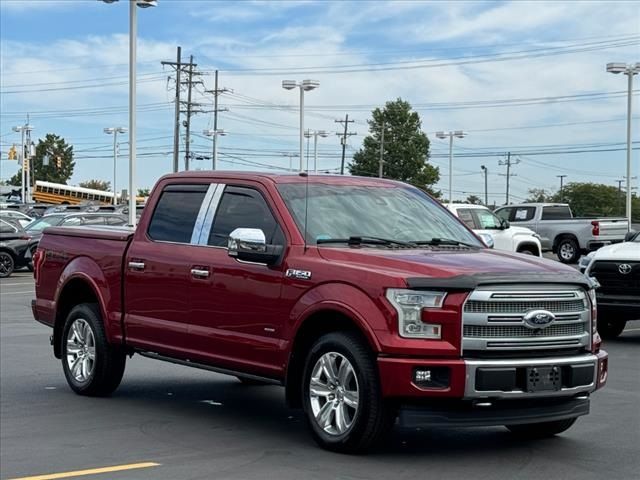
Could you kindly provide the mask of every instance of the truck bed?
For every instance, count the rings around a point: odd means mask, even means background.
[[[93,227],[51,227],[46,229],[39,246],[45,253],[36,283],[36,300],[33,305],[34,315],[39,322],[52,327],[55,322],[56,304],[66,301],[60,287],[77,276],[82,272],[82,280],[91,282],[101,301],[104,311],[107,335],[112,340],[118,341],[122,336],[121,320],[122,308],[122,263],[134,231],[131,227],[105,226]]]

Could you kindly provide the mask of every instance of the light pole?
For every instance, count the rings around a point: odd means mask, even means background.
[[[483,170],[484,174],[484,186],[485,202],[485,206],[488,206],[488,182],[487,178],[488,174],[488,170],[485,165],[481,165],[481,169]]]
[[[27,124],[12,127],[12,131],[21,133],[21,148],[20,161],[22,162],[21,169],[21,199],[22,203],[27,203],[28,201],[27,197],[29,180],[28,173],[28,159],[29,153],[25,152],[25,134],[29,134],[34,128],[27,121]]]
[[[129,225],[135,228],[136,220],[136,201],[135,178],[136,156],[136,79],[137,55],[137,15],[136,6],[144,8],[157,6],[157,0],[129,0],[130,5],[129,32]],[[113,3],[119,0],[100,0],[106,3]]]
[[[309,130],[305,130],[304,137],[309,138],[314,137],[314,173],[317,173],[317,167],[318,145],[318,137],[325,138],[329,136],[329,133],[323,130],[315,131]],[[308,170],[308,165],[307,168]]]
[[[207,129],[202,131],[205,136],[212,137],[213,148],[212,155],[212,169],[216,171],[217,161],[217,144],[218,146],[217,137],[222,136],[228,135],[224,129]]]
[[[122,127],[108,127],[103,129],[104,133],[107,134],[113,135],[113,195],[114,193],[113,201],[113,205],[117,205],[117,190],[116,186],[117,164],[118,148],[117,139],[118,133],[122,134],[126,133],[126,129]]]
[[[466,134],[462,131],[459,130],[457,131],[441,132],[443,131],[436,132],[436,138],[442,139],[449,138],[449,204],[453,203],[452,202],[452,181],[453,175],[452,164],[452,160],[453,138],[463,138]]]
[[[293,80],[282,80],[282,87],[287,90],[291,90],[297,87],[300,89],[300,133],[299,131],[300,141],[299,151],[300,157],[300,162],[299,171],[304,171],[303,159],[304,153],[304,92],[313,90],[319,87],[319,82],[315,80],[310,80],[308,79],[301,82],[297,82]]]
[[[627,111],[627,163],[626,184],[627,188],[626,197],[626,214],[628,222],[628,228],[631,229],[632,206],[631,183],[631,133],[632,109],[633,76],[640,73],[640,62],[634,64],[614,63],[608,63],[606,67],[607,72],[617,74],[622,73],[628,76],[628,88]]]

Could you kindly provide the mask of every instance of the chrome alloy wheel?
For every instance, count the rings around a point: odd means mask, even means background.
[[[81,318],[77,318],[72,324],[68,332],[66,342],[66,352],[67,364],[70,374],[77,382],[84,383],[90,379],[95,366],[95,340],[93,332],[87,321]]]
[[[563,259],[568,260],[572,259],[575,254],[575,250],[573,246],[571,244],[567,243],[563,243],[561,246],[560,251],[560,255],[561,255]]]
[[[335,352],[328,352],[321,356],[316,363],[311,374],[309,389],[309,397],[314,419],[317,425],[327,433],[331,435],[342,435],[350,429],[357,414],[359,401],[359,391],[357,378],[353,366],[345,356]]]

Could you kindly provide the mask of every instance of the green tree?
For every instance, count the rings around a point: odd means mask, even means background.
[[[529,195],[525,202],[542,203],[549,202],[553,202],[557,200],[557,195],[544,189],[540,188],[532,188],[527,191]]]
[[[564,187],[562,196],[565,203],[569,203],[575,216],[616,216],[624,213],[623,201],[617,187],[608,185],[592,183],[581,183],[573,182],[568,184]],[[559,195],[556,195],[555,201],[560,200]]]
[[[81,187],[97,190],[106,191],[111,191],[111,185],[109,181],[105,181],[96,179],[85,181],[78,184]]]
[[[56,183],[66,184],[71,177],[75,166],[73,159],[73,147],[67,144],[63,138],[54,134],[47,134],[44,139],[40,139],[36,147],[35,157],[32,159],[32,163],[30,179],[31,184],[36,180],[41,180]],[[19,186],[21,183],[21,169],[8,181],[12,185]],[[45,156],[48,160],[48,165],[44,165]]]
[[[477,196],[475,195],[471,195],[466,198],[465,203],[473,204],[478,205],[482,205],[483,203],[481,199]]]
[[[409,103],[400,99],[386,103],[384,109],[377,108],[372,111],[372,119],[368,121],[370,134],[364,138],[363,147],[353,155],[353,161],[348,167],[351,175],[378,176],[379,168],[381,139],[384,125],[383,157],[384,161],[383,170],[384,177],[403,181],[415,185],[439,197],[440,192],[435,192],[432,187],[439,179],[439,169],[428,163],[429,157],[429,141],[426,135],[421,129],[421,121],[417,112],[413,111]]]
[[[148,188],[140,188],[142,189],[138,189],[138,193],[137,196],[142,197],[149,197],[150,195],[150,189]]]

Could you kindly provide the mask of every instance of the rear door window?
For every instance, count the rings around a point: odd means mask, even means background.
[[[541,219],[544,220],[555,220],[570,219],[572,218],[571,211],[569,206],[547,206],[543,208]]]
[[[265,200],[259,192],[251,188],[227,186],[226,187],[219,204],[208,240],[209,246],[227,247],[229,234],[237,228],[249,228],[260,229],[264,232],[267,244],[278,243],[284,243],[283,235]]]
[[[191,243],[193,230],[209,185],[168,185],[162,192],[149,223],[148,232],[149,237],[153,240],[180,243]]]

